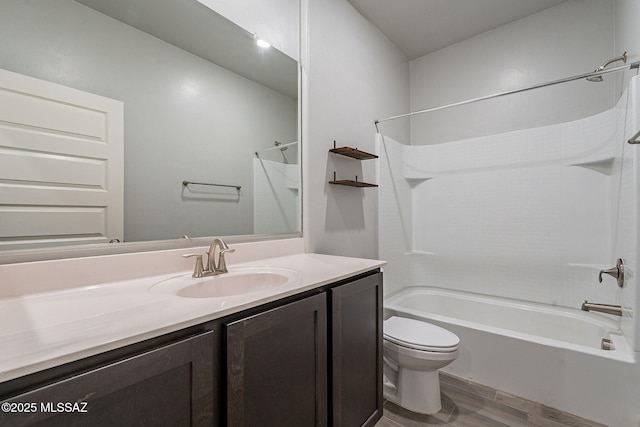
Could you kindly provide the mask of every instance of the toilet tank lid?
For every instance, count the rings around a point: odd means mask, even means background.
[[[456,347],[459,343],[459,339],[457,335],[441,327],[419,320],[393,316],[384,321],[384,335],[393,341],[400,341],[406,343],[424,347],[445,348]]]

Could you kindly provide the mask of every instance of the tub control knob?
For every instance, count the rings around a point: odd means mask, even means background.
[[[602,275],[607,274],[617,279],[618,286],[623,288],[624,282],[624,267],[622,259],[619,258],[616,263],[616,266],[605,270],[600,270],[598,277],[600,283],[602,283]]]

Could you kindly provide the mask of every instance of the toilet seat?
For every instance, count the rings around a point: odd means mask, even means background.
[[[384,321],[384,339],[385,339],[397,345],[413,349],[432,352],[447,353],[457,351],[460,340],[457,335],[441,327],[418,320],[394,316]]]

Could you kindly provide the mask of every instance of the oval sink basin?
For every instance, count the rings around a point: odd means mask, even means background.
[[[300,278],[296,271],[282,268],[268,267],[263,268],[257,267],[242,267],[240,268],[230,268],[228,273],[200,278],[194,278],[188,275],[171,278],[160,282],[151,287],[150,291],[156,293],[173,294],[181,297],[192,298],[220,298],[244,295],[274,289],[291,283]]]

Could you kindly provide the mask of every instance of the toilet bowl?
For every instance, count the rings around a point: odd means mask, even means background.
[[[393,316],[384,321],[384,397],[404,408],[414,412],[425,414],[432,414],[442,410],[438,369],[446,366],[455,360],[458,355],[459,337],[443,328],[418,320]]]

